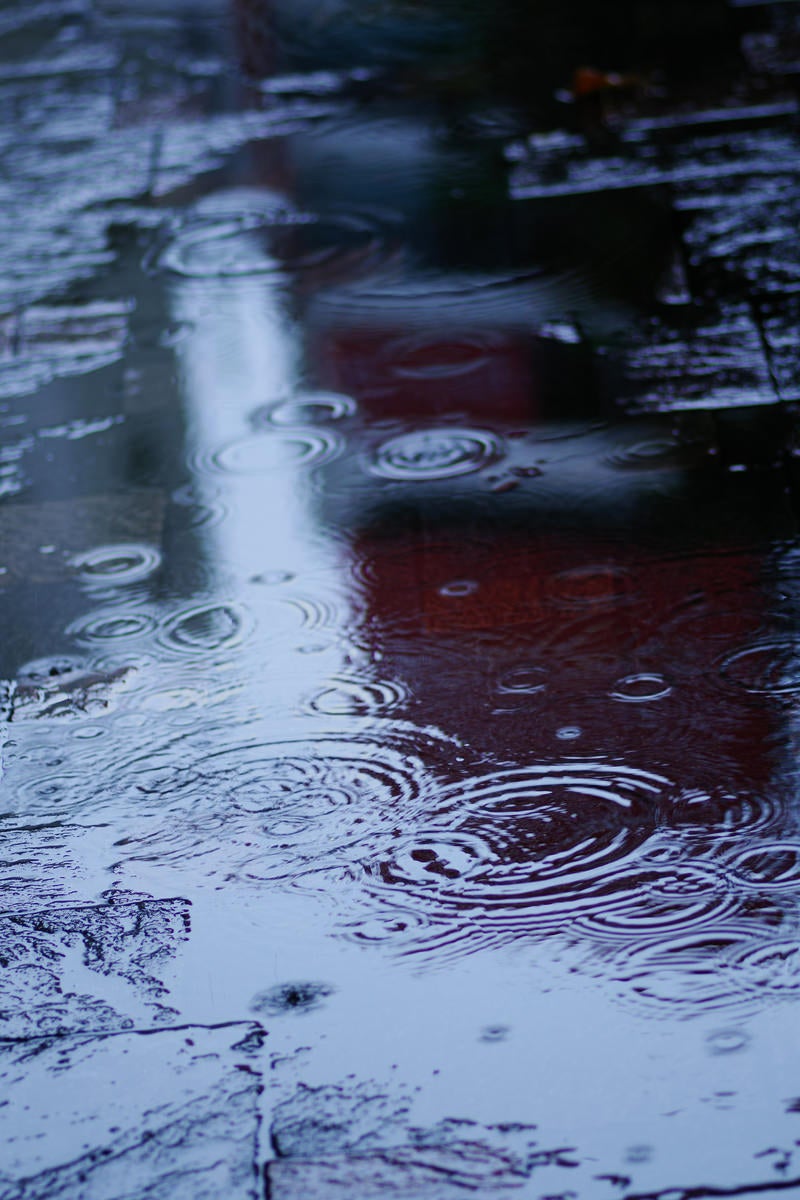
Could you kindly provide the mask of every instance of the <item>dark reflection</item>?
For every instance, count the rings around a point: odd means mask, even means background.
[[[305,69],[320,66],[368,66],[420,72],[420,63],[456,91],[491,87],[512,96],[543,99],[564,81],[565,69],[591,66],[628,72],[668,68],[687,75],[724,70],[736,56],[736,43],[727,6],[720,0],[671,5],[669,11],[646,0],[618,0],[601,8],[583,0],[570,0],[560,5],[530,5],[521,0],[506,0],[488,7],[479,0],[438,0],[433,4],[404,0],[377,6],[361,0],[326,0],[321,4],[275,0],[238,0],[236,8],[246,67],[257,74],[280,68]]]

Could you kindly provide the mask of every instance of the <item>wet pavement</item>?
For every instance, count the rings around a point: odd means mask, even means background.
[[[678,1200],[800,1192],[800,818],[797,805],[800,544],[797,525],[800,12],[791,1],[612,6],[388,3],[190,0],[5,0],[0,6],[0,605],[5,635],[0,646],[0,1199],[244,1198]]]

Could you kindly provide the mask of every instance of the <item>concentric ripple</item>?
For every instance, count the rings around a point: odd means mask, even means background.
[[[92,588],[101,588],[122,586],[145,580],[161,566],[161,556],[157,548],[146,545],[125,543],[98,547],[74,556],[70,564],[77,570],[80,580]]]
[[[87,644],[114,642],[124,639],[148,636],[156,627],[156,618],[150,613],[143,609],[111,608],[93,612],[71,623],[66,632],[78,640]]]
[[[365,716],[380,715],[396,709],[406,699],[407,693],[401,685],[393,681],[375,681],[347,678],[331,680],[331,685],[318,693],[310,702],[309,706],[312,711],[320,714],[336,716]]]
[[[750,694],[773,696],[791,695],[800,691],[800,639],[792,637],[771,639],[745,647],[726,657],[720,667],[720,674],[725,682]]]
[[[550,580],[549,591],[552,600],[560,606],[578,609],[616,604],[627,599],[633,591],[633,581],[629,572],[624,568],[611,564],[600,563],[573,568],[559,573]]]
[[[76,772],[56,772],[27,780],[16,788],[15,795],[17,812],[29,818],[59,818],[80,791],[85,781],[83,776]]]
[[[669,1018],[681,1011],[690,1012],[747,1008],[768,998],[776,999],[782,994],[796,995],[800,979],[800,943],[775,937],[770,931],[767,913],[764,921],[737,919],[710,921],[700,927],[654,940],[636,941],[618,953],[609,969],[620,988],[620,999]]]
[[[197,217],[180,230],[161,254],[158,263],[162,270],[185,277],[202,279],[242,277],[281,273],[322,272],[335,278],[350,275],[355,267],[379,261],[384,253],[383,240],[371,224],[359,217],[347,216],[320,218],[313,214],[276,209],[270,213],[247,211]]]
[[[501,457],[503,450],[502,440],[487,431],[476,429],[443,427],[435,429],[416,430],[389,439],[378,448],[370,465],[370,470],[375,474],[391,480],[421,482],[450,478],[478,471]]]
[[[582,914],[630,904],[630,887],[619,888],[616,877],[648,839],[657,825],[659,808],[671,786],[664,777],[635,769],[579,761],[502,771],[446,787],[438,794],[438,810],[426,826],[398,837],[361,864],[370,893],[385,902],[418,909],[426,922],[426,931],[411,936],[433,939],[439,947],[468,933],[504,939],[566,926]]]
[[[303,595],[289,597],[283,602],[298,614],[302,628],[310,631],[314,630],[333,629],[340,627],[346,616],[346,609],[345,602],[334,595],[303,596]]]
[[[729,792],[723,788],[688,791],[676,800],[669,815],[672,828],[683,830],[692,838],[702,843],[722,842],[733,836],[740,838],[758,833],[762,834],[778,826],[784,813],[784,802],[778,787],[770,787],[760,791],[741,789]]]
[[[800,991],[800,941],[792,939],[766,941],[743,949],[735,959],[735,967],[743,988],[756,997],[796,999]]]
[[[288,882],[299,887],[307,874],[345,866],[364,838],[386,838],[423,805],[422,796],[430,783],[423,763],[403,741],[387,744],[351,735],[340,738],[329,736],[274,742],[244,742],[221,749],[203,748],[196,737],[141,757],[116,774],[113,788],[86,798],[93,817],[99,813],[126,831],[118,843],[120,857],[171,866],[229,879]],[[229,738],[212,735],[224,744]]]
[[[576,923],[576,928],[603,941],[649,940],[657,936],[676,936],[691,930],[698,930],[733,915],[737,908],[737,901],[723,873],[711,864],[698,862],[653,868],[645,865],[615,875],[607,884],[616,892],[615,906],[610,909],[584,915]]]
[[[322,392],[300,392],[274,405],[268,405],[252,414],[251,421],[252,427],[262,429],[270,425],[285,426],[300,426],[315,425],[319,422],[339,421],[354,415],[358,408],[354,399],[344,393]]]
[[[295,428],[285,432],[264,432],[229,443],[211,456],[210,466],[221,473],[240,475],[255,475],[270,471],[319,466],[331,461],[340,454],[344,444],[340,436],[332,431],[309,428]]]
[[[738,854],[732,864],[732,870],[738,882],[761,891],[788,890],[800,893],[800,842],[785,840],[787,841],[764,842],[746,849]]]
[[[651,672],[641,672],[629,675],[618,680],[610,693],[612,699],[627,703],[645,703],[666,698],[672,691],[672,686],[661,673]]]
[[[211,603],[193,606],[175,613],[164,621],[159,632],[159,641],[167,649],[181,653],[194,654],[231,648],[240,643],[249,632],[252,622],[246,609],[237,603]]]
[[[548,674],[545,668],[537,665],[518,664],[504,672],[497,681],[496,686],[497,691],[504,694],[517,695],[526,695],[535,694],[544,690],[547,686]]]

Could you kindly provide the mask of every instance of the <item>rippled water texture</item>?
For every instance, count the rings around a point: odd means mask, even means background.
[[[707,0],[672,5],[385,0],[107,0],[29,4],[0,2],[0,226],[0,1179],[1,1199],[212,1195],[231,1200],[451,1200],[514,1193],[537,1200],[686,1200],[800,1190],[800,812],[797,804],[800,676],[796,331],[800,314],[797,87],[800,23],[789,4]]]

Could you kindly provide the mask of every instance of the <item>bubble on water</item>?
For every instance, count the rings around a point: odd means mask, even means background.
[[[510,1034],[510,1027],[506,1025],[490,1025],[482,1028],[479,1039],[482,1042],[492,1044],[503,1042],[507,1040]]]
[[[625,1162],[630,1164],[639,1165],[648,1163],[652,1160],[653,1154],[653,1147],[646,1144],[638,1144],[629,1147],[626,1151],[625,1158]]]
[[[564,726],[556,730],[556,737],[560,740],[574,740],[579,738],[582,732],[581,728],[576,726]]]
[[[90,643],[113,641],[120,639],[143,637],[149,635],[156,627],[156,619],[153,614],[144,610],[118,609],[108,609],[91,613],[73,622],[67,629],[67,633],[78,640]]]
[[[478,471],[501,457],[503,450],[502,440],[490,433],[476,429],[444,427],[436,429],[416,430],[391,438],[378,448],[369,467],[374,474],[397,481],[422,482],[451,478]]]
[[[659,700],[665,698],[671,694],[672,688],[663,675],[653,672],[641,672],[625,676],[618,680],[609,694],[612,699],[628,703],[642,703]]]
[[[544,668],[533,665],[520,664],[504,672],[497,681],[496,686],[497,691],[505,694],[520,695],[536,694],[547,688],[548,674]]]
[[[437,798],[437,811],[414,831],[406,827],[384,847],[360,862],[367,890],[374,899],[417,909],[421,915],[421,929],[408,935],[426,940],[424,945],[402,948],[436,950],[464,938],[467,949],[476,937],[502,940],[565,927],[583,914],[630,901],[624,888],[621,902],[608,881],[650,837],[657,824],[659,803],[669,786],[664,778],[648,772],[590,762],[569,763],[506,770],[444,787]]]
[[[299,428],[289,432],[259,433],[230,443],[212,455],[210,461],[212,468],[228,474],[257,475],[267,471],[289,470],[319,466],[332,461],[341,453],[344,443],[339,436],[331,431]]]
[[[334,716],[369,716],[387,713],[400,706],[407,699],[407,693],[399,683],[387,681],[375,681],[352,679],[336,679],[310,701],[309,707],[313,712]]]
[[[240,604],[211,602],[190,607],[173,614],[162,623],[158,637],[160,644],[169,650],[191,654],[228,649],[240,644],[251,631],[252,622],[246,609]]]
[[[772,639],[743,648],[727,656],[721,663],[720,674],[725,682],[748,693],[759,695],[789,695],[800,691],[800,639],[791,637]]]
[[[70,560],[71,566],[77,570],[80,580],[92,588],[104,588],[128,585],[149,578],[161,565],[161,555],[154,546],[122,543],[98,547],[74,556]]]
[[[264,429],[272,425],[283,426],[303,426],[314,425],[320,422],[338,421],[353,416],[357,411],[356,401],[351,397],[343,394],[319,391],[321,392],[300,392],[276,404],[263,406],[250,415],[250,423],[254,429]]]
[[[302,981],[281,984],[255,996],[250,1006],[251,1011],[271,1017],[289,1014],[303,1014],[317,1010],[323,1006],[325,1000],[333,994],[335,989],[326,983]]]

